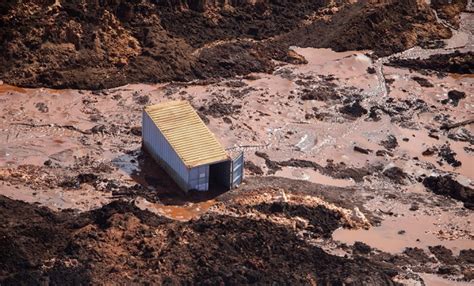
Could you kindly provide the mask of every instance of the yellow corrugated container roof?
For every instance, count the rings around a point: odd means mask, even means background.
[[[207,127],[191,105],[186,101],[170,101],[146,107],[145,110],[155,124],[187,167],[190,168],[202,165],[228,160],[229,158],[225,150],[217,140],[214,135]]]

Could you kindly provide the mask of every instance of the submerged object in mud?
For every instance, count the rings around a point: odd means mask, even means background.
[[[185,101],[172,101],[146,107],[143,112],[142,130],[143,146],[151,155],[167,172],[173,178],[180,188],[186,192],[191,190],[206,191],[210,189],[228,189],[238,186],[243,180],[244,158],[242,153],[232,159],[210,131],[190,104]]]

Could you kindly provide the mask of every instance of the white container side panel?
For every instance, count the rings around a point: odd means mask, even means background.
[[[168,173],[176,182],[180,187],[186,191],[190,189],[188,187],[189,169],[184,164],[180,158],[161,132],[146,112],[143,112],[142,121],[142,134],[144,146],[156,161],[157,160]]]
[[[200,191],[208,191],[209,189],[209,165],[201,165],[203,166],[198,166],[190,169],[189,171],[188,188]]]

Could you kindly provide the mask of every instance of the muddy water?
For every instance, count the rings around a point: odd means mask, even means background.
[[[381,226],[373,227],[368,230],[358,230],[338,229],[333,234],[333,239],[346,243],[351,244],[357,241],[361,241],[371,246],[390,253],[400,253],[407,247],[416,247],[428,249],[428,246],[442,245],[450,249],[456,254],[463,249],[474,248],[474,235],[473,230],[474,218],[474,214],[470,214],[465,217],[459,217],[447,215],[418,214],[416,215],[405,212],[405,216],[393,217],[388,217],[382,222]],[[450,225],[451,231],[449,235],[445,234],[446,230],[443,226]],[[450,239],[442,239],[443,235]]]
[[[188,203],[183,206],[171,205],[167,205],[152,203],[143,198],[137,198],[135,201],[135,205],[139,208],[143,210],[147,210],[154,213],[176,220],[181,221],[188,221],[192,219],[201,215],[206,212],[215,204],[215,200],[211,200],[199,203]]]
[[[72,166],[76,157],[90,156],[97,161],[110,163],[117,168],[104,176],[127,184],[144,183],[133,176],[141,171],[134,154],[140,147],[141,139],[128,133],[130,126],[141,126],[140,118],[143,105],[137,104],[136,95],[147,95],[151,104],[170,100],[187,99],[197,108],[216,102],[241,105],[240,111],[225,115],[232,123],[225,122],[221,116],[208,115],[209,127],[225,147],[244,151],[246,158],[266,170],[264,159],[255,156],[255,151],[266,152],[272,160],[304,159],[316,162],[323,166],[330,160],[352,167],[362,167],[378,163],[384,166],[398,166],[418,176],[430,172],[426,165],[430,163],[441,170],[452,172],[469,180],[473,179],[472,155],[467,154],[464,149],[469,143],[449,141],[463,164],[460,168],[437,164],[438,158],[420,156],[427,146],[444,144],[448,138],[440,133],[440,141],[429,137],[424,125],[433,124],[437,112],[416,114],[415,129],[401,128],[400,123],[385,115],[377,122],[365,120],[366,116],[352,119],[342,118],[337,111],[341,104],[314,100],[302,101],[296,98],[301,87],[295,82],[298,77],[321,80],[321,76],[334,75],[334,83],[339,87],[355,88],[366,99],[361,103],[369,108],[368,102],[383,105],[388,96],[401,100],[419,98],[431,105],[440,105],[438,100],[446,98],[448,91],[454,89],[465,91],[469,95],[457,108],[447,104],[444,111],[458,121],[472,116],[474,87],[472,78],[452,75],[441,79],[381,65],[383,61],[373,62],[364,51],[338,53],[325,49],[293,49],[305,56],[309,63],[301,66],[289,65],[282,67],[290,70],[293,80],[278,74],[257,74],[258,80],[241,80],[251,90],[241,97],[232,97],[231,88],[221,83],[205,86],[197,85],[135,84],[109,90],[102,94],[75,90],[55,91],[44,89],[20,89],[0,84],[0,109],[6,120],[0,121],[0,168],[12,168],[24,164],[43,165],[44,161],[50,159],[60,166]],[[445,245],[455,250],[472,247],[469,235],[443,241],[435,231],[446,230],[451,222],[461,219],[447,210],[444,219],[424,213],[413,217],[407,209],[397,212],[406,216],[388,218],[382,224],[367,231],[355,231],[339,230],[334,234],[336,239],[350,243],[360,240],[386,251],[397,252],[408,246]],[[107,201],[107,196],[92,197],[89,189],[72,192],[57,190],[34,195],[35,191],[24,188],[21,192],[0,185],[0,193],[29,202],[36,202],[56,208],[75,207],[84,205],[84,209],[91,208]],[[204,214],[215,202],[178,205],[164,205],[138,199],[137,206],[174,219],[184,221]],[[334,179],[309,169],[286,168],[275,175],[310,181],[328,186],[349,187],[357,185],[349,180]],[[67,124],[86,131],[98,124],[117,125],[118,131],[111,134],[94,134],[85,136],[79,132],[59,127]],[[396,136],[399,144],[392,157],[374,156],[375,151],[384,149],[379,143],[389,135]],[[305,114],[311,114],[315,108],[334,116],[326,120],[306,119]],[[422,88],[410,78],[415,75],[425,77],[434,84],[434,88]],[[393,184],[376,181],[371,183],[361,182],[358,187],[379,188],[381,184],[396,188]],[[432,51],[413,49],[402,54],[407,57],[414,55],[429,55]],[[383,198],[378,198],[378,208],[387,209],[392,203]],[[373,153],[365,154],[354,152],[354,146],[372,149]],[[458,229],[471,230],[471,225],[458,223]],[[428,195],[422,185],[412,192]],[[44,103],[48,108],[47,112],[41,111],[37,103]],[[368,74],[367,67],[376,67],[376,74]],[[387,90],[385,78],[395,80]],[[37,127],[26,127],[17,123],[33,124]],[[403,235],[396,234],[401,229],[407,232]],[[410,138],[407,143],[401,138]],[[411,159],[418,156],[419,161]]]
[[[10,85],[4,84],[0,84],[0,94],[3,93],[11,92],[22,93],[26,93],[27,91],[26,89]]]

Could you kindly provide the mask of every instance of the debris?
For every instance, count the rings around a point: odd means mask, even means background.
[[[365,154],[368,154],[373,152],[372,150],[364,148],[358,146],[354,146],[353,149],[354,151]]]
[[[470,209],[474,209],[474,189],[467,186],[461,185],[458,181],[454,180],[451,175],[446,175],[442,176],[429,176],[423,180],[423,185],[430,190],[437,194],[453,198],[460,201],[464,202],[465,207]]]
[[[469,119],[467,120],[452,124],[443,124],[440,129],[443,130],[448,130],[459,127],[472,124],[474,123],[474,119]]]
[[[425,78],[417,76],[413,76],[412,79],[417,82],[420,86],[425,87],[434,87],[434,85]]]

